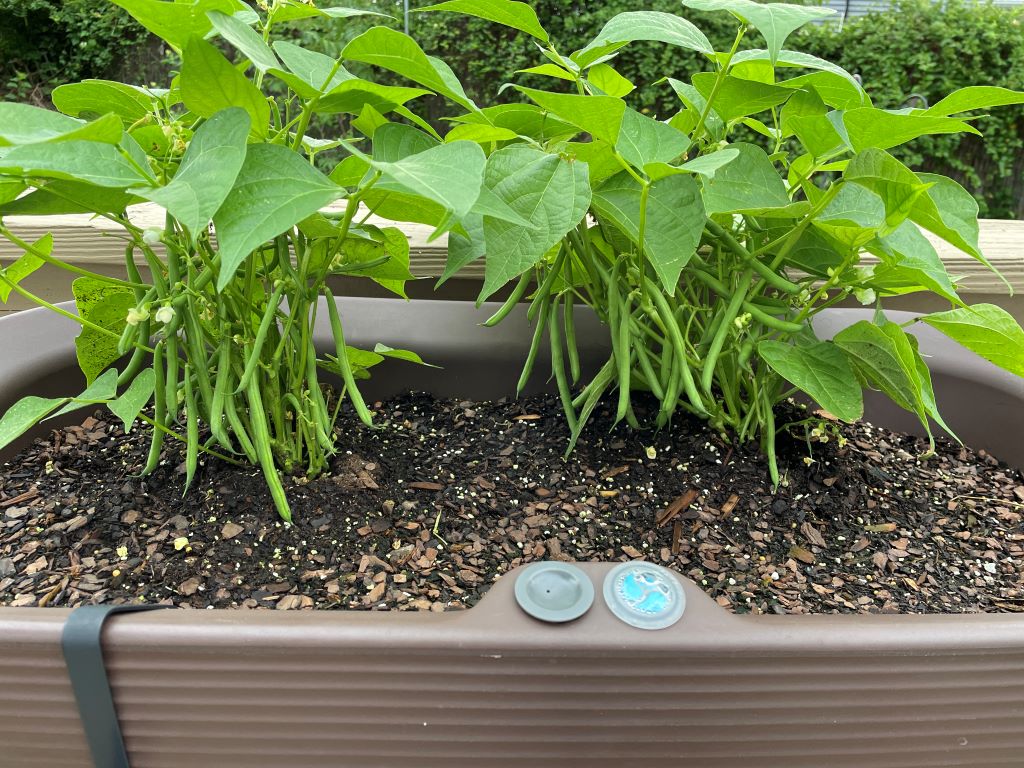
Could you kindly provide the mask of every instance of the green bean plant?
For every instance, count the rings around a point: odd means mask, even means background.
[[[928,134],[978,133],[987,108],[1024,103],[1024,94],[987,85],[960,89],[926,109],[879,110],[850,73],[820,58],[783,48],[791,31],[833,12],[819,7],[732,0],[682,0],[686,8],[730,14],[737,28],[731,48],[717,51],[704,34],[682,16],[654,11],[625,12],[611,18],[590,44],[571,52],[559,50],[528,5],[506,0],[450,0],[423,10],[465,13],[514,28],[535,41],[540,63],[523,72],[551,77],[550,91],[509,85],[529,102],[472,109],[456,117],[448,138],[471,139],[488,149],[484,186],[530,222],[530,227],[475,212],[462,221],[468,237],[453,231],[446,278],[477,258],[486,258],[482,298],[514,280],[512,296],[488,322],[497,323],[525,296],[536,333],[518,388],[526,383],[543,342],[549,345],[553,370],[574,443],[603,395],[615,393],[616,418],[637,425],[631,396],[638,390],[653,393],[661,405],[655,421],[661,427],[679,410],[702,417],[735,442],[759,441],[778,484],[776,406],[800,390],[844,422],[862,417],[864,386],[881,391],[918,417],[931,436],[930,420],[946,429],[937,410],[928,368],[907,325],[926,323],[1003,368],[1024,376],[1024,333],[1007,312],[991,304],[967,307],[924,230],[988,265],[978,246],[977,203],[948,177],[913,172],[887,151]],[[622,47],[642,41],[703,53],[708,72],[668,72],[657,84],[676,92],[679,110],[656,119],[630,108],[626,99],[635,86],[613,68]],[[588,304],[609,330],[611,355],[585,383],[575,343],[573,306]],[[814,315],[851,296],[878,307],[874,320],[858,322],[827,341],[814,336]],[[951,307],[902,325],[888,320],[880,304],[884,296],[930,290]],[[731,139],[739,128],[762,138],[758,144]],[[756,32],[764,47],[745,47]],[[382,55],[376,63],[401,71]]]
[[[165,437],[185,442],[187,483],[192,482],[201,452],[261,467],[279,514],[291,519],[280,473],[320,474],[335,451],[335,424],[345,396],[365,424],[372,420],[355,381],[387,356],[421,363],[416,354],[379,345],[372,352],[346,346],[342,319],[327,282],[333,275],[363,276],[402,296],[409,273],[409,242],[398,228],[373,226],[367,215],[389,205],[424,209],[439,225],[478,210],[526,222],[481,192],[485,157],[479,144],[469,141],[443,142],[405,105],[430,93],[422,88],[382,86],[352,75],[339,60],[273,37],[275,26],[308,18],[339,20],[367,12],[289,0],[274,0],[252,7],[238,0],[115,0],[181,56],[180,71],[164,90],[93,79],[62,86],[53,91],[54,111],[16,103],[0,103],[0,236],[24,252],[14,263],[0,264],[0,302],[16,293],[71,319],[83,327],[75,345],[88,388],[73,398],[28,397],[15,404],[0,421],[0,448],[48,416],[106,403],[129,429],[139,418],[154,429],[146,474],[158,466]],[[125,248],[125,276],[108,278],[61,259],[50,236],[27,243],[4,221],[7,216],[90,213],[117,223]],[[52,304],[28,290],[21,281],[43,265],[75,273],[76,313]],[[349,114],[359,134],[314,140],[305,136],[312,117]],[[167,212],[163,227],[145,228],[132,222],[129,206],[152,202]],[[318,354],[312,333],[318,317],[328,320],[335,341],[329,354]],[[336,399],[322,385],[326,374],[340,378],[343,385]],[[317,169],[333,152],[342,157],[329,177]],[[287,87],[284,98],[269,96],[271,78]],[[435,87],[451,74],[438,65]]]

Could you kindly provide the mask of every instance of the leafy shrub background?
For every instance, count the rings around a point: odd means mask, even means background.
[[[928,0],[896,0],[891,11],[800,31],[788,45],[827,58],[861,76],[877,107],[898,108],[916,93],[931,103],[961,86],[983,84],[1024,89],[1024,8],[1001,8],[968,0],[947,0],[941,6]],[[87,77],[106,77],[139,83],[154,79],[162,68],[174,68],[161,46],[148,39],[121,9],[104,0],[0,0],[0,98],[45,103],[49,90],[65,81]],[[961,182],[978,197],[982,217],[1017,218],[1024,216],[1024,109],[1010,106],[978,121],[985,138],[952,136],[924,138],[895,153],[913,167],[948,175]],[[450,13],[413,14],[410,32],[427,51],[448,61],[461,76],[470,96],[484,104],[516,98],[514,92],[497,93],[501,84],[512,78],[514,70],[536,65],[541,58],[532,41],[503,27]],[[654,84],[665,72],[681,78],[708,67],[699,54],[656,44],[628,46],[614,65],[639,87],[630,100],[649,114],[667,117],[679,107],[669,87]],[[683,13],[679,0],[608,0],[599,4],[574,0],[537,0],[533,3],[542,21],[562,49],[583,46],[609,18],[622,11],[644,9]],[[348,39],[382,19],[369,17],[344,23],[324,22],[295,26],[296,41],[336,56]],[[688,12],[684,12],[717,46],[729,46],[734,30],[726,17]],[[392,25],[401,28],[401,3],[390,0],[330,0],[320,4],[368,7],[395,15]],[[422,102],[427,117],[436,122],[443,117],[440,98]],[[520,75],[522,84],[551,86],[550,80]],[[412,0],[413,7],[429,5],[430,0]],[[390,75],[377,71],[375,78],[384,82]]]

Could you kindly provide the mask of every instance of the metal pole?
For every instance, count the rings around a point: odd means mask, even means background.
[[[410,30],[410,13],[409,0],[403,0],[404,16],[404,31],[407,36]]]

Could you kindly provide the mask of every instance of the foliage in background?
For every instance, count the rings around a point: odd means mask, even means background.
[[[27,101],[41,105],[48,105],[49,92],[59,84],[73,80],[110,76],[145,81],[147,74],[157,75],[161,67],[162,45],[156,43],[121,9],[102,0],[0,0],[0,95],[4,100]]]

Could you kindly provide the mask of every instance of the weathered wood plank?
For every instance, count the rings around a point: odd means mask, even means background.
[[[77,263],[99,265],[119,265],[123,263],[124,244],[117,225],[101,218],[90,218],[87,214],[44,217],[7,217],[4,222],[23,239],[32,240],[51,232],[55,241],[54,253],[61,258]],[[1015,293],[1024,292],[1024,221],[1008,220],[982,220],[980,242],[983,253],[1000,270]],[[962,292],[966,294],[1010,294],[1010,289],[998,277],[973,258],[933,236],[928,234],[952,276],[960,278]],[[371,215],[369,221],[380,226],[397,226],[409,236],[411,249],[411,272],[420,277],[436,277],[442,273],[447,255],[447,237],[443,236],[432,242],[427,241],[432,228],[424,225],[392,222]],[[162,226],[164,211],[153,204],[133,206],[130,213],[133,222],[140,226]],[[467,265],[462,275],[467,278],[478,278],[483,276],[483,262]],[[5,241],[0,243],[0,260],[20,255],[16,248]]]

